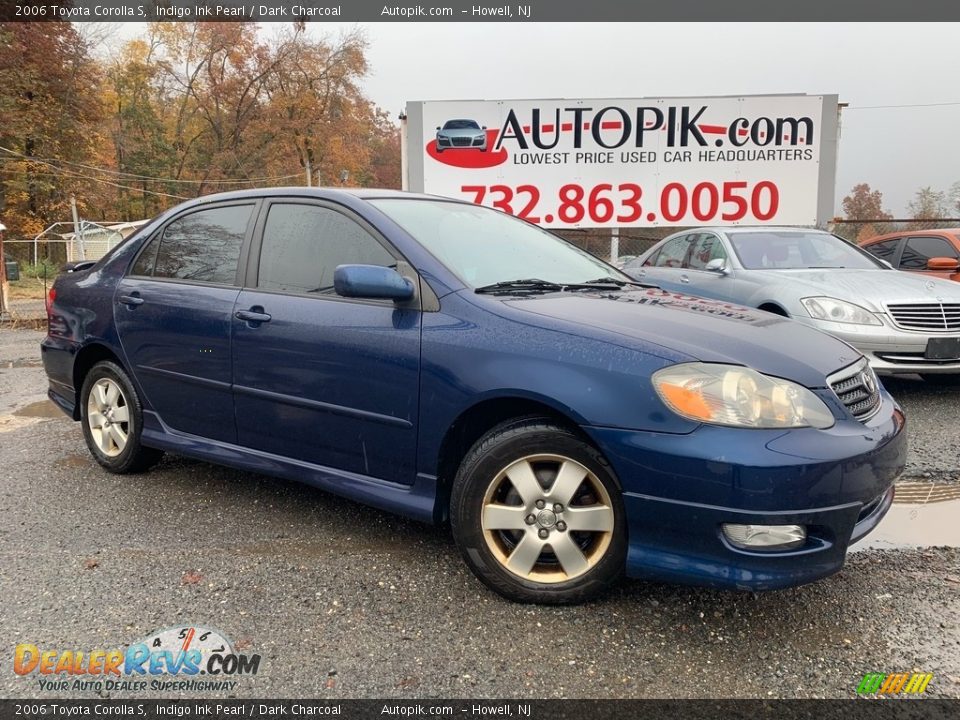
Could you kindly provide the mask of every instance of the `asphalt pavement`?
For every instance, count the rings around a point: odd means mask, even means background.
[[[931,672],[927,695],[960,698],[960,550],[927,546],[934,526],[923,503],[894,506],[907,541],[889,539],[851,554],[842,573],[809,586],[762,594],[711,590],[626,580],[612,594],[582,607],[558,608],[515,605],[488,592],[465,568],[446,529],[421,525],[300,485],[170,456],[148,474],[129,476],[108,475],[88,456],[79,427],[45,401],[45,380],[37,351],[42,332],[5,330],[0,331],[0,668],[0,697],[93,697],[89,691],[42,691],[35,675],[19,677],[12,670],[13,649],[19,642],[62,651],[119,648],[165,626],[194,625],[220,629],[247,653],[261,654],[260,670],[224,694],[239,697],[557,698],[736,697],[851,697],[865,672]],[[947,497],[940,508],[954,508],[960,483],[960,389],[945,390],[907,379],[886,382],[909,416],[911,453],[904,483],[917,498]],[[952,523],[934,544],[954,544]]]

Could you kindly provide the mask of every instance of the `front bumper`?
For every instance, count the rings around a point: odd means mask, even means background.
[[[485,135],[467,138],[461,137],[453,138],[445,136],[437,136],[436,141],[438,149],[446,150],[447,149],[475,149],[483,151],[487,150],[487,140]]]
[[[907,448],[903,417],[886,392],[880,411],[865,424],[844,419],[828,430],[752,430],[703,426],[685,436],[587,427],[621,480],[629,533],[628,576],[738,589],[767,590],[805,584],[841,570],[849,545],[866,535],[880,522],[892,503],[894,481],[905,465]],[[742,550],[730,544],[721,532],[722,523],[774,525],[797,524],[807,527],[807,542],[799,548],[782,551]]]
[[[877,315],[885,324],[881,326],[863,326],[822,321],[806,318],[795,318],[800,321],[849,343],[867,357],[870,364],[878,374],[909,374],[913,373],[936,374],[960,374],[960,357],[952,359],[929,359],[925,356],[929,339],[936,338],[960,338],[960,333],[952,332],[909,331],[897,327],[885,316]]]

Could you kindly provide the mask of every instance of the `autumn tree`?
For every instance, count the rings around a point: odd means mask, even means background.
[[[398,127],[362,93],[361,80],[367,71],[365,38],[358,32],[322,37],[310,36],[302,23],[266,39],[252,22],[150,23],[144,36],[127,43],[116,55],[97,64],[69,22],[0,24],[0,148],[0,199],[0,211],[13,234],[32,235],[55,220],[69,220],[69,195],[75,192],[84,217],[99,220],[132,219],[152,216],[184,198],[235,188],[304,183],[306,167],[316,184],[339,185],[344,172],[352,185],[400,186]]]
[[[67,217],[71,192],[83,198],[91,185],[86,173],[77,163],[90,159],[102,118],[98,92],[99,72],[84,43],[69,22],[39,22],[35,23],[0,23],[0,148],[0,206],[0,210],[11,235],[33,236],[55,219]]]
[[[843,199],[842,206],[847,220],[889,220],[893,217],[883,209],[882,193],[878,190],[871,190],[868,183],[860,183],[853,187],[851,193]]]
[[[266,86],[267,103],[265,117],[271,142],[284,145],[294,152],[305,173],[309,169],[313,181],[328,185],[340,184],[342,172],[354,179],[365,172],[371,156],[371,134],[376,134],[379,120],[376,111],[361,93],[358,83],[368,69],[365,58],[366,42],[362,34],[356,31],[334,38],[310,39],[299,26],[280,40],[274,51],[278,63]]]
[[[374,123],[371,125],[367,142],[370,149],[370,159],[365,173],[359,179],[358,184],[376,187],[396,189],[401,189],[400,138],[400,130],[392,121],[386,111],[377,109]]]
[[[948,192],[948,198],[950,206],[950,213],[955,217],[960,216],[960,180],[952,185]]]
[[[106,104],[111,113],[111,126],[109,130],[113,160],[118,173],[116,214],[110,213],[112,217],[126,219],[152,216],[164,207],[164,196],[158,193],[173,194],[177,188],[175,184],[157,184],[150,179],[170,177],[176,165],[174,150],[164,124],[164,96],[157,82],[159,68],[152,58],[155,46],[143,40],[138,39],[128,42],[107,71]]]
[[[928,186],[919,189],[907,207],[911,217],[915,219],[935,219],[948,216],[946,194],[942,191],[934,190]]]

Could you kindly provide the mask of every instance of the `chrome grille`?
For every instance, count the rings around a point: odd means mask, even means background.
[[[828,383],[842,404],[860,421],[865,421],[874,415],[881,405],[880,384],[875,374],[865,358],[854,364],[828,377]]]
[[[907,329],[913,329],[939,331],[960,330],[960,303],[947,303],[933,302],[931,303],[895,304],[888,304],[887,308],[897,326]]]

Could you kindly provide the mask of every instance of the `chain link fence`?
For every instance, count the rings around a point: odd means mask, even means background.
[[[73,222],[57,222],[32,239],[4,239],[4,259],[16,263],[19,279],[8,282],[0,319],[0,323],[21,327],[41,327],[46,321],[45,299],[49,287],[65,263],[81,260],[97,260],[148,221],[120,222],[107,225],[81,220],[79,234],[73,232]]]
[[[573,244],[603,260],[617,264],[622,264],[641,254],[665,237],[683,229],[676,227],[652,228],[617,228],[616,233],[610,228],[600,229],[593,228],[579,229],[558,229],[553,232]],[[616,258],[612,256],[616,247]]]
[[[960,218],[946,218],[942,219],[888,219],[866,220],[834,220],[828,223],[828,230],[841,237],[855,243],[859,243],[875,236],[902,232],[956,228],[960,228]]]

